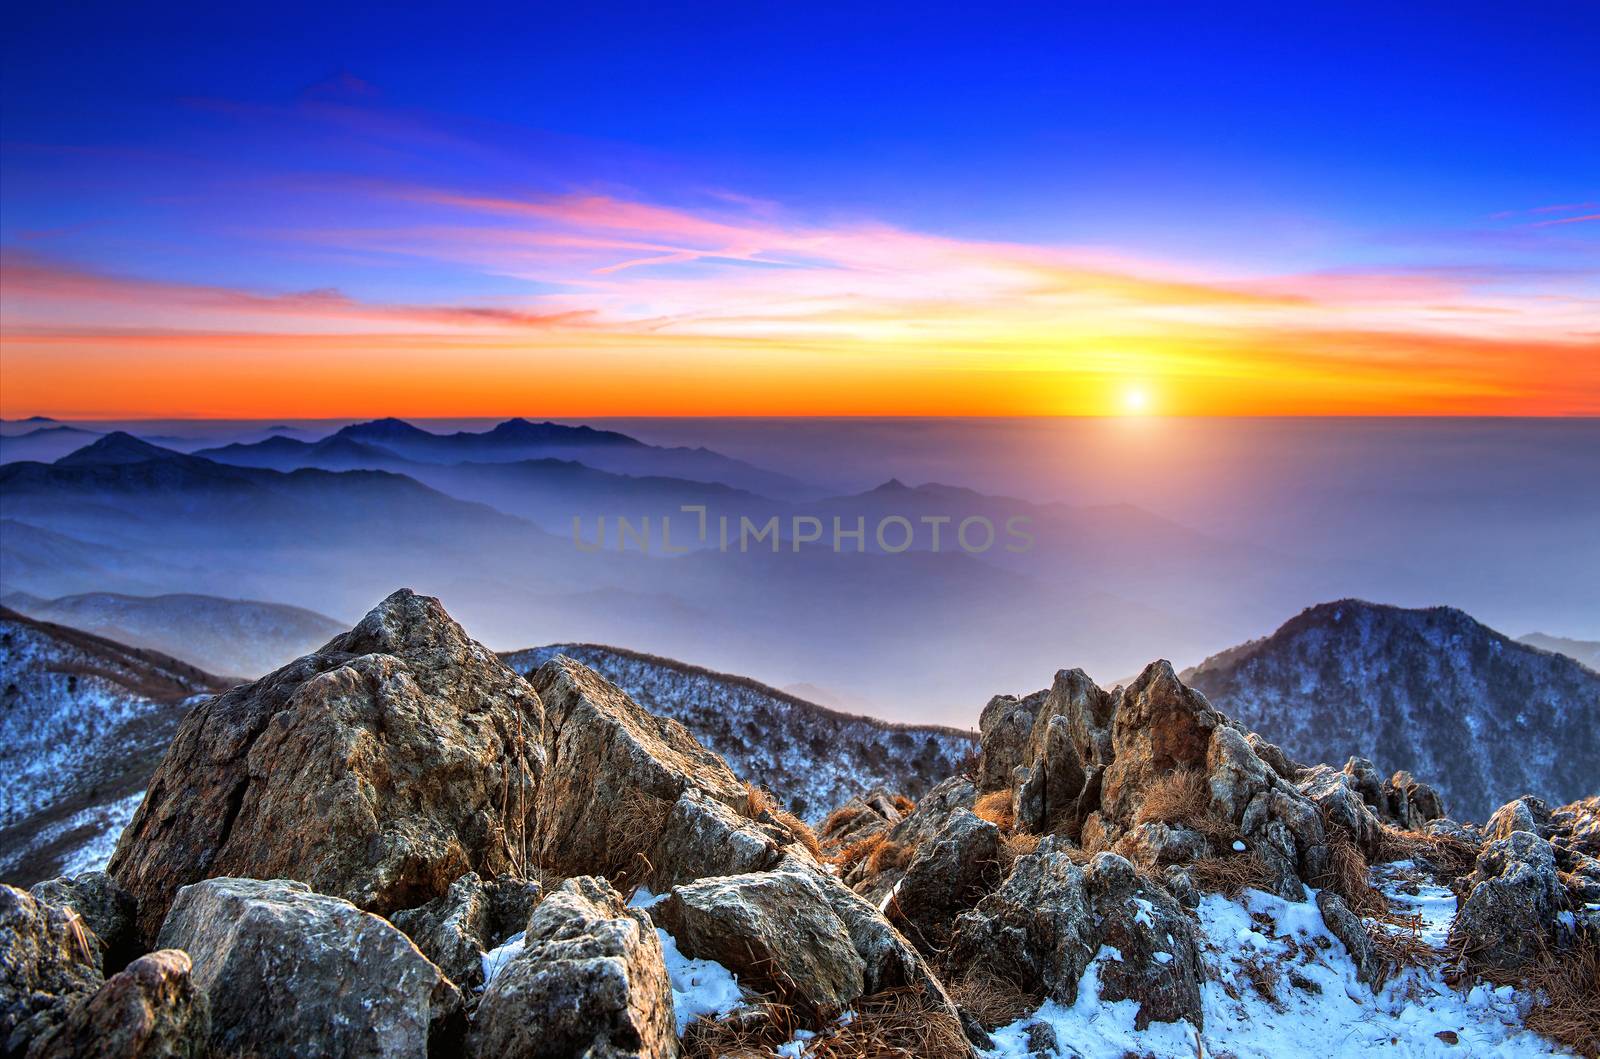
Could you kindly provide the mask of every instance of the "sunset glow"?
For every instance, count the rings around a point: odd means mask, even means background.
[[[925,166],[882,163],[841,140],[815,146],[818,161],[797,161],[777,134],[744,141],[735,173],[687,134],[640,146],[604,126],[605,85],[592,84],[594,134],[548,132],[537,121],[580,121],[542,107],[551,86],[527,86],[529,125],[508,123],[488,98],[431,106],[402,69],[376,60],[374,70],[246,99],[204,93],[175,70],[170,100],[117,101],[89,70],[61,106],[84,115],[8,129],[3,240],[3,415],[130,416],[765,414],[1600,414],[1600,222],[1580,146],[1538,181],[1438,179],[1425,203],[1394,157],[1367,146],[1368,197],[1354,199],[1304,178],[1267,179],[1275,147],[1265,132],[1244,135],[1224,179],[1203,189],[1161,185],[1163,168],[1096,156],[1093,180],[995,142],[990,151],[1018,188],[971,196],[971,179]],[[919,143],[981,132],[981,120],[924,114],[910,96],[895,103]],[[1071,125],[1018,96],[1003,121],[1065,135]],[[822,128],[843,120],[849,104],[823,93],[805,113]],[[1231,114],[1246,104],[1232,95],[1195,102]],[[1369,121],[1329,99],[1325,120]],[[1276,97],[1265,81],[1243,90],[1253,106]],[[1571,99],[1552,58],[1550,98]],[[117,119],[145,127],[137,146],[124,140]],[[1343,70],[1304,70],[1310,90]],[[1538,119],[1557,130],[1567,115],[1557,107]],[[1113,71],[1115,55],[1079,55]],[[676,91],[697,90],[680,64]]]

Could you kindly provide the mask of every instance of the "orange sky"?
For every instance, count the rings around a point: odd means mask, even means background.
[[[968,240],[867,223],[818,227],[785,222],[775,209],[693,211],[599,196],[498,199],[403,187],[393,197],[459,213],[456,223],[396,229],[293,233],[300,242],[422,257],[529,287],[528,295],[412,301],[181,282],[92,269],[17,249],[6,253],[0,313],[0,415],[76,418],[546,415],[1100,415],[1138,410],[1166,414],[1439,414],[1600,415],[1600,299],[1418,270],[1264,275],[1217,264],[1143,260],[1111,250]]]

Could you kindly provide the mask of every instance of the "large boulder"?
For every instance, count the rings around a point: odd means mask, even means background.
[[[1442,795],[1431,785],[1418,781],[1409,772],[1401,770],[1393,774],[1383,787],[1383,815],[1404,830],[1421,831],[1429,822],[1446,816],[1446,809]]]
[[[448,975],[457,986],[470,993],[483,984],[483,955],[523,929],[532,910],[538,903],[542,892],[538,883],[508,876],[487,881],[470,872],[453,883],[446,894],[418,908],[401,911],[389,917],[392,923],[410,937],[422,953]]]
[[[603,878],[571,878],[542,901],[529,920],[524,946],[491,980],[478,1006],[468,1040],[468,1053],[486,1059],[564,1059],[581,1056],[591,1059],[665,1059],[679,1054],[671,990],[659,938],[647,913],[626,907],[621,897]]]
[[[73,1002],[97,989],[101,983],[99,942],[76,911],[41,901],[24,891],[0,883],[0,1053],[9,1059],[22,1055],[28,1045],[63,1017]]]
[[[207,1002],[192,980],[190,956],[180,950],[159,950],[136,959],[92,993],[77,1003],[56,1026],[35,1040],[25,1059],[202,1059],[208,1055],[209,1017]]]
[[[890,919],[927,955],[944,948],[953,919],[989,893],[1000,882],[1002,838],[998,826],[960,808],[949,816],[941,830],[918,848],[886,909]]]
[[[396,927],[340,898],[319,894],[297,881],[216,878],[182,888],[159,934],[159,946],[185,950],[193,960],[193,983],[208,999],[211,1017],[209,1045],[216,1056],[294,1055],[302,1058],[426,1057],[432,1042],[440,1046],[459,1038],[462,1003],[460,991]]]
[[[1033,725],[1017,776],[1014,807],[1018,827],[1035,832],[1052,831],[1077,839],[1087,816],[1100,803],[1104,772],[1112,757],[1113,720],[1122,692],[1106,693],[1083,670],[1059,670]]]
[[[1476,964],[1500,970],[1513,970],[1536,961],[1553,943],[1560,913],[1567,910],[1567,893],[1557,867],[1555,851],[1546,840],[1527,830],[1518,829],[1490,844],[1480,853],[1473,872],[1458,884],[1458,910],[1451,928],[1451,942]]]
[[[34,885],[29,892],[38,900],[76,913],[94,934],[103,973],[114,973],[139,954],[135,920],[137,907],[132,895],[101,871],[90,871],[74,877],[63,876]]]
[[[1108,962],[1100,977],[1102,1000],[1134,999],[1140,1004],[1135,1020],[1140,1029],[1152,1021],[1187,1019],[1198,1027],[1203,1019],[1199,988],[1203,975],[1192,920],[1166,891],[1139,874],[1128,861],[1110,852],[1096,855],[1086,867],[1079,865],[1065,843],[1053,837],[1045,839],[1034,853],[1019,858],[1001,888],[958,918],[947,958],[956,974],[996,976],[1023,990],[1070,1006],[1076,1001],[1082,974],[1103,946],[1116,949],[1122,959]]]
[[[994,696],[981,712],[979,724],[981,752],[976,781],[979,791],[986,792],[1010,788],[1014,781],[1014,770],[1025,763],[1028,747],[1037,717],[1047,698],[1047,692],[1037,692],[1026,697],[1007,695]]]
[[[540,823],[538,861],[543,870],[559,875],[599,874],[641,880],[655,868],[667,869],[674,878],[694,878],[718,869],[720,856],[695,864],[693,857],[706,851],[691,842],[674,847],[677,853],[689,858],[668,866],[649,862],[665,823],[685,791],[694,790],[736,812],[749,808],[749,792],[719,757],[702,747],[680,723],[649,714],[617,687],[568,657],[558,656],[541,667],[531,678],[547,713],[549,764],[538,797]]]
[[[1515,832],[1522,831],[1547,839],[1552,835],[1552,810],[1543,800],[1532,796],[1523,796],[1504,805],[1491,815],[1484,828],[1485,839],[1491,842],[1508,838]]]
[[[1382,840],[1382,828],[1377,815],[1365,801],[1356,779],[1347,771],[1337,771],[1326,765],[1317,765],[1307,771],[1296,787],[1322,814],[1325,822],[1343,829],[1355,845],[1369,861],[1377,858]]]
[[[674,802],[651,847],[649,884],[660,891],[700,877],[729,875],[766,870],[777,865],[791,837],[778,828],[751,820],[697,788],[689,788]]]
[[[202,703],[185,717],[108,869],[138,899],[141,935],[152,938],[179,887],[208,877],[292,878],[381,914],[431,901],[468,870],[491,876],[522,866],[535,812],[535,792],[543,766],[541,702],[528,684],[451,620],[436,600],[403,589],[388,597],[352,630],[276,672]]]

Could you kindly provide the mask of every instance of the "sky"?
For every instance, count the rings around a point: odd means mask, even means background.
[[[0,415],[78,417],[842,415],[1600,415],[1600,9],[1590,2],[1342,4],[804,5],[746,3],[343,8],[339,5],[13,5],[1,40],[0,161]]]

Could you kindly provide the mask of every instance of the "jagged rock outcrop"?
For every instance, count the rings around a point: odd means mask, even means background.
[[[193,984],[206,996],[210,1012],[209,1046],[216,1056],[290,1055],[334,1059],[426,1057],[431,1048],[459,1038],[463,997],[457,988],[396,927],[342,899],[321,894],[296,881],[216,878],[181,888],[161,929],[158,945],[187,952],[193,962]]]
[[[73,1002],[97,989],[102,982],[99,966],[99,943],[76,912],[38,900],[24,891],[0,883],[0,1053],[9,1059],[23,1055],[29,1044],[63,1019]]]
[[[718,868],[717,857],[702,865],[681,861],[668,866],[649,862],[662,828],[685,791],[693,790],[736,811],[749,805],[749,792],[719,757],[701,747],[680,723],[651,716],[611,683],[569,658],[557,657],[544,664],[531,678],[547,712],[549,765],[539,792],[539,865],[556,874],[594,873],[643,879],[654,868],[664,868],[675,878],[696,878]],[[674,848],[679,855],[694,855],[699,848],[693,841],[677,841]]]
[[[424,956],[438,966],[461,989],[469,993],[483,985],[483,955],[522,929],[541,896],[539,883],[508,876],[487,881],[470,872],[453,883],[446,894],[418,908],[401,911],[390,916],[391,922],[412,939]]]
[[[1193,923],[1171,896],[1116,854],[1100,853],[1084,867],[1077,863],[1064,840],[1046,838],[1035,852],[1019,858],[1001,888],[958,918],[946,962],[957,973],[999,977],[1022,989],[1069,1006],[1075,1002],[1083,972],[1102,947],[1115,948],[1121,959],[1108,962],[1101,975],[1101,999],[1139,1001],[1138,1026],[1184,1018],[1198,1027],[1203,1023],[1199,987],[1203,977]]]
[[[34,1041],[25,1059],[204,1059],[209,1053],[209,1010],[205,996],[194,986],[191,959],[185,952],[167,949],[141,956],[71,1008],[61,1021]]]
[[[998,827],[963,808],[950,813],[943,826],[932,838],[920,844],[886,907],[891,920],[927,956],[943,948],[955,917],[969,908],[997,886],[1001,875],[1001,835]]]
[[[1326,821],[1342,828],[1369,861],[1377,856],[1382,838],[1381,823],[1363,797],[1357,781],[1348,771],[1337,771],[1326,765],[1317,765],[1309,770],[1297,786],[1298,791],[1311,801],[1323,815]]]
[[[626,907],[621,897],[605,880],[592,877],[571,878],[539,904],[529,921],[524,947],[490,982],[478,1006],[468,1040],[468,1054],[483,1059],[562,1059],[583,1055],[595,1059],[665,1059],[679,1055],[671,992],[660,943],[648,913]]]
[[[141,935],[152,938],[179,886],[217,875],[293,878],[382,914],[439,897],[467,870],[491,877],[513,868],[530,833],[543,761],[541,703],[529,685],[462,630],[434,600],[402,589],[387,598],[348,633],[274,673],[205,702],[188,714],[113,858],[108,872],[137,897]]]
[[[780,828],[751,821],[697,788],[687,788],[671,807],[651,848],[649,882],[655,888],[664,889],[705,876],[733,875],[770,869],[777,864],[792,836]]]
[[[1461,881],[1458,888],[1459,906],[1451,930],[1451,939],[1474,964],[1499,970],[1513,970],[1532,963],[1553,944],[1558,914],[1567,909],[1567,894],[1557,868],[1555,849],[1543,838],[1527,830],[1514,830],[1504,838],[1492,842],[1480,853],[1473,873]]]
[[[118,971],[140,953],[135,922],[137,906],[133,896],[102,872],[92,871],[73,877],[61,877],[36,884],[28,892],[38,900],[76,913],[92,931],[102,973],[109,974]]]
[[[1404,830],[1421,830],[1429,822],[1447,816],[1444,798],[1433,786],[1418,781],[1406,770],[1395,772],[1383,785],[1381,804],[1383,815]]]
[[[1015,769],[1024,764],[1036,720],[1047,699],[1048,692],[1041,691],[1021,698],[1013,695],[997,695],[992,698],[981,713],[979,722],[981,752],[976,783],[981,793],[1013,786]]]
[[[1550,838],[1552,833],[1552,810],[1543,800],[1532,796],[1525,796],[1507,803],[1490,816],[1484,827],[1485,840],[1496,841],[1509,838],[1515,832],[1524,831],[1545,839]]]
[[[1600,858],[1600,796],[1591,796],[1571,803],[1552,812],[1552,827],[1555,832],[1554,842],[1592,858]]]

